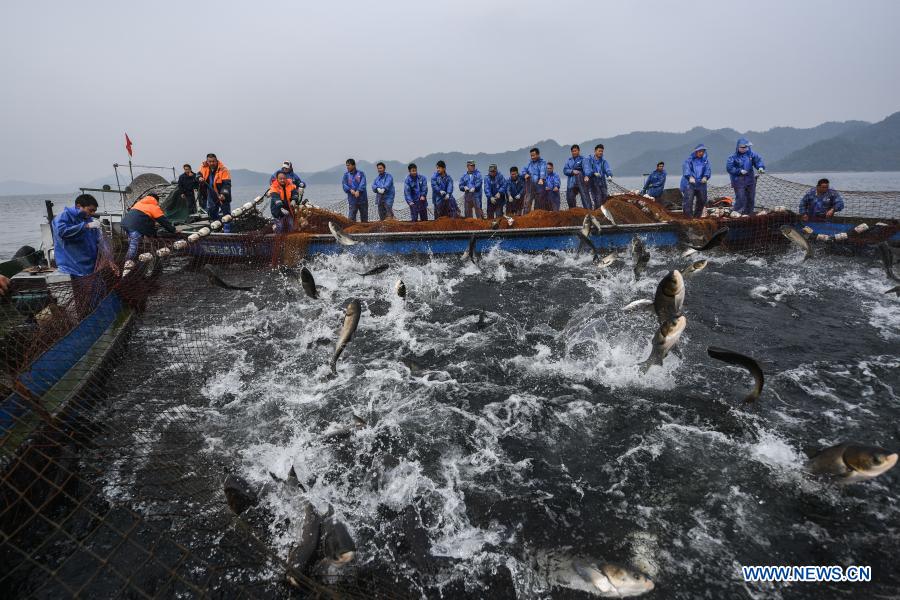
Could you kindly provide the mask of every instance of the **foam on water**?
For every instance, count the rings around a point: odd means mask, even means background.
[[[363,564],[405,576],[423,595],[477,593],[501,569],[520,598],[552,596],[555,588],[533,557],[566,547],[588,556],[633,564],[655,578],[661,598],[780,596],[780,589],[742,584],[740,564],[803,564],[826,539],[878,561],[864,549],[886,543],[885,523],[897,524],[900,508],[889,499],[895,472],[860,487],[850,496],[804,474],[805,448],[854,439],[896,447],[898,356],[891,342],[900,337],[900,308],[885,297],[872,269],[853,269],[854,259],[820,256],[799,265],[796,255],[753,257],[709,253],[710,266],[685,284],[687,327],[676,354],[642,374],[638,364],[646,358],[657,321],[652,312],[621,312],[621,307],[635,299],[652,297],[660,276],[686,262],[675,252],[652,248],[649,269],[635,282],[628,257],[599,272],[587,254],[560,252],[526,255],[490,249],[476,266],[455,256],[391,263],[389,271],[365,278],[357,274],[378,263],[343,254],[317,258],[308,265],[324,290],[317,301],[304,296],[297,281],[283,279],[292,295],[286,298],[262,289],[204,330],[203,348],[217,353],[197,390],[197,405],[175,408],[204,426],[205,450],[261,486],[294,467],[310,502],[324,513],[331,506],[355,536]],[[706,345],[725,345],[761,359],[768,384],[756,406],[737,407],[749,378],[706,357]],[[331,377],[328,366],[348,299],[356,297],[363,307],[359,327]],[[395,551],[398,523],[425,536],[421,557]],[[273,491],[266,500],[280,523],[290,519],[295,504]],[[138,468],[110,478],[109,496],[121,497]],[[269,542],[284,556],[291,541],[283,526],[273,526]],[[859,513],[855,526],[835,526],[849,506]],[[392,290],[396,279],[404,280],[409,294],[404,302]],[[350,415],[361,415],[367,425],[354,428]]]

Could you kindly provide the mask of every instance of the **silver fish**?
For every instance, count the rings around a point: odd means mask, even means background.
[[[398,296],[404,299],[406,298],[406,294],[407,292],[405,284],[402,280],[397,280],[394,287],[396,292]]]
[[[599,563],[576,559],[572,563],[573,568],[583,579],[594,587],[598,596],[603,597],[621,598],[638,596],[646,593],[654,589],[654,583],[642,573],[620,565],[609,563]]]
[[[613,225],[617,225],[617,224],[611,212],[605,205],[601,205],[600,210],[604,217]]]
[[[705,269],[708,264],[708,260],[703,259],[694,262],[688,266],[684,269],[682,275],[686,278],[691,277],[699,273]]]
[[[754,386],[749,393],[743,400],[744,403],[751,403],[758,399],[762,391],[764,383],[764,375],[760,366],[757,361],[752,358],[733,351],[717,347],[711,346],[707,348],[707,352],[710,357],[730,364],[740,366],[748,370],[754,379]]]
[[[805,253],[804,260],[806,260],[813,257],[813,251],[807,239],[802,236],[796,229],[788,225],[783,225],[780,229],[781,233],[792,243],[804,250]]]
[[[602,257],[598,262],[598,269],[602,269],[609,266],[615,262],[618,256],[616,252],[614,252]]]
[[[474,234],[472,234],[469,240],[467,248],[463,256],[463,260],[470,260],[473,264],[477,264],[478,257],[476,244],[478,243]]]
[[[336,365],[338,359],[345,347],[351,340],[357,328],[361,313],[360,305],[358,300],[354,299],[347,304],[344,322],[339,334],[339,338],[330,364],[331,372],[336,374]]]
[[[673,270],[661,279],[658,285],[654,296],[653,305],[660,324],[673,319],[681,314],[685,295],[685,288],[683,278],[679,270]]]
[[[385,271],[391,267],[387,264],[381,264],[365,272],[358,274],[361,276],[369,276],[379,274]]]
[[[651,353],[647,360],[642,363],[642,371],[646,371],[650,366],[657,365],[662,365],[665,358],[669,352],[678,342],[686,326],[687,321],[685,316],[681,316],[661,324],[652,341],[652,348]]]
[[[318,292],[314,278],[311,272],[304,265],[300,272],[300,277],[302,286],[307,296],[315,299],[319,297]]]
[[[847,443],[843,443],[822,450],[812,456],[807,463],[807,468],[811,473],[833,476],[843,483],[852,483],[870,479],[882,474],[895,466],[898,459],[898,454],[889,452],[881,448]]]
[[[233,290],[249,291],[253,289],[253,286],[242,286],[230,284],[223,280],[218,271],[210,264],[205,264],[203,269],[207,276],[209,282],[213,285],[224,289]]]
[[[601,228],[601,224],[597,218],[592,214],[589,214],[591,222],[591,223],[595,229],[598,235],[600,234],[602,230]]]
[[[337,242],[342,245],[347,246],[356,245],[358,242],[343,232],[343,230],[333,222],[329,220],[328,226],[330,231]]]

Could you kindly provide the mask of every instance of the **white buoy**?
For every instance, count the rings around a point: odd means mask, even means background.
[[[818,234],[816,239],[819,241],[824,242],[830,241],[831,238],[832,237],[826,234]]]
[[[845,231],[840,233],[836,234],[834,238],[837,241],[844,241],[848,239],[848,235]]]
[[[858,234],[862,234],[863,233],[869,229],[868,225],[866,223],[862,223],[854,227],[854,231]]]
[[[152,253],[143,253],[138,256],[138,259],[142,262],[147,262],[153,259],[153,257],[154,257]]]
[[[188,246],[188,242],[184,240],[176,240],[172,245],[175,250],[182,250]]]
[[[163,257],[167,256],[171,254],[171,250],[167,247],[159,248],[156,252],[156,256],[159,257]]]
[[[232,219],[232,215],[223,215],[221,218],[222,223],[227,223],[231,221]]]
[[[200,237],[198,233],[193,233],[188,236],[188,240],[187,241],[192,244],[195,243],[199,240]]]
[[[204,237],[208,236],[211,232],[211,230],[207,227],[202,227],[197,233],[200,237]]]
[[[212,221],[214,222],[210,223],[210,228],[215,231],[216,230],[220,229],[222,226],[222,222],[220,221]]]

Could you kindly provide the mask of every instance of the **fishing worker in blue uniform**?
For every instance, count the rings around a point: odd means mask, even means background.
[[[410,163],[408,166],[408,175],[404,182],[404,198],[409,207],[412,222],[423,221],[428,221],[427,206],[427,201],[428,183],[426,177],[418,174],[416,163]]]
[[[835,213],[844,209],[844,201],[840,193],[835,190],[830,189],[830,181],[826,178],[822,178],[818,180],[817,185],[809,190],[802,198],[800,202],[799,211],[803,221],[807,221],[811,218],[821,219],[833,217]]]
[[[102,278],[94,276],[98,253],[98,246],[101,234],[100,229],[100,222],[92,218],[98,208],[97,200],[89,194],[82,194],[75,198],[75,205],[64,209],[52,222],[52,233],[54,244],[54,256],[58,271],[69,275],[76,309],[80,317],[86,316],[93,308],[99,300],[104,288]]]
[[[498,173],[497,164],[490,164],[488,170],[488,175],[484,178],[483,185],[484,193],[487,204],[487,217],[491,219],[502,217],[507,199],[507,180],[503,175]]]
[[[663,161],[656,164],[656,169],[649,174],[641,191],[641,195],[649,195],[659,202],[664,192],[667,175]]]
[[[736,151],[726,160],[726,169],[729,175],[734,192],[734,210],[742,214],[750,215],[754,214],[756,183],[756,176],[754,172],[754,167],[760,174],[765,173],[765,165],[762,157],[752,150],[752,144],[745,138],[739,138],[736,143]]]
[[[707,183],[711,175],[711,168],[705,145],[698,144],[683,164],[682,170],[683,174],[680,187],[682,193],[683,211],[683,216],[699,218],[702,214],[707,201]]]
[[[525,192],[525,179],[519,175],[519,169],[514,166],[510,168],[510,176],[507,182],[507,192],[508,196],[507,215],[519,215],[523,214],[523,207]]]
[[[376,162],[377,175],[372,185],[372,189],[376,196],[376,205],[379,216],[379,220],[384,220],[388,218],[394,219],[393,206],[395,195],[394,181],[392,175],[386,172],[386,167],[384,162]]]
[[[356,163],[353,158],[349,158],[345,161],[346,171],[342,178],[342,186],[344,191],[347,195],[348,205],[348,218],[352,221],[356,222],[358,213],[362,222],[368,222],[368,203],[366,185],[366,177],[364,173],[356,168]]]
[[[585,183],[592,200],[592,208],[596,210],[605,203],[608,198],[608,192],[607,179],[612,178],[613,174],[611,170],[608,162],[603,156],[605,148],[603,144],[596,144],[593,155],[585,159],[583,163],[584,171],[583,183]]]
[[[532,210],[536,205],[543,206],[544,188],[547,170],[546,162],[540,155],[540,150],[536,147],[530,149],[530,162],[523,168],[522,172],[525,182],[525,201],[522,214],[526,214]]]
[[[453,196],[453,182],[452,178],[446,171],[446,164],[442,159],[436,162],[436,170],[431,179],[432,193],[435,219],[446,216],[453,218],[458,217],[458,206]]]
[[[567,180],[566,201],[569,208],[574,208],[576,205],[576,195],[581,197],[582,208],[591,209],[591,203],[590,196],[584,183],[584,170],[583,163],[584,159],[580,154],[580,147],[577,143],[570,147],[571,156],[566,162],[563,168],[563,174],[567,176]]]
[[[464,214],[465,218],[471,218],[473,211],[476,217],[480,219],[484,218],[482,207],[482,188],[483,184],[481,172],[476,169],[475,161],[469,159],[466,164],[466,171],[459,181],[459,189],[464,195]]]

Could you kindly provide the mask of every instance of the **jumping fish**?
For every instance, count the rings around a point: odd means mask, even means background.
[[[638,309],[652,309],[654,305],[653,301],[649,299],[640,299],[632,302],[624,306],[622,310],[627,311]]]
[[[589,237],[584,235],[580,230],[577,235],[581,243],[591,249],[593,254],[594,260],[598,260],[599,256],[597,247],[595,245]]]
[[[405,284],[402,280],[397,280],[394,287],[396,292],[398,296],[404,299],[406,298],[406,294],[407,292]]]
[[[849,483],[858,482],[873,478],[884,473],[895,466],[899,455],[881,448],[848,443],[844,443],[826,448],[811,456],[807,464],[807,469],[814,474],[828,475],[834,477],[842,483]]]
[[[240,515],[248,508],[257,504],[258,498],[256,491],[252,488],[246,480],[239,476],[231,474],[226,477],[223,485],[225,498],[228,506],[236,515]]]
[[[573,556],[555,551],[539,552],[535,557],[538,570],[547,574],[549,584],[554,587],[558,586],[604,598],[618,598],[639,596],[654,589],[653,581],[639,571],[618,564],[601,562],[594,559],[580,556]]]
[[[321,529],[321,520],[317,512],[310,502],[304,500],[300,511],[302,515],[302,522],[296,534],[296,540],[288,554],[286,579],[293,587],[302,588],[298,575],[303,573],[315,553],[320,541]]]
[[[894,260],[893,252],[886,242],[883,242],[877,245],[884,268],[888,279],[896,281],[900,281],[900,280],[894,272],[893,268]]]
[[[605,205],[601,205],[600,210],[604,217],[613,225],[617,225],[617,224],[611,212]]]
[[[709,250],[721,245],[730,229],[726,226],[721,228],[714,233],[706,243],[701,246],[691,246],[692,249],[698,252],[701,252]]]
[[[617,252],[613,252],[603,257],[599,260],[597,265],[598,269],[602,269],[607,267],[614,263],[617,258]]]
[[[686,278],[692,277],[697,274],[704,270],[708,266],[708,261],[704,259],[705,260],[699,260],[694,262],[684,269],[682,275]]]
[[[656,289],[653,302],[653,306],[658,318],[660,324],[671,320],[681,315],[685,294],[685,288],[683,278],[679,270],[673,270],[661,279]]]
[[[651,353],[647,360],[642,363],[642,371],[648,370],[650,366],[657,365],[662,365],[665,358],[669,352],[678,342],[686,326],[686,317],[680,316],[678,318],[662,323],[653,338]]]
[[[641,274],[645,269],[650,259],[650,254],[646,250],[644,243],[638,236],[634,236],[631,241],[631,250],[633,262],[633,268],[635,279],[639,278]]]
[[[223,280],[221,276],[215,268],[211,264],[207,264],[202,268],[206,274],[210,284],[224,289],[233,290],[249,291],[253,289],[253,286],[241,286],[230,284]]]
[[[757,361],[752,358],[730,350],[718,347],[711,346],[707,348],[707,352],[710,357],[730,364],[740,366],[748,370],[754,379],[754,386],[749,393],[743,400],[745,404],[754,402],[758,399],[762,391],[764,383],[764,375],[760,366]]]
[[[597,218],[592,214],[589,213],[591,223],[599,236],[600,232],[601,234],[601,224]]]
[[[344,234],[343,230],[332,221],[329,221],[328,226],[330,231],[337,242],[342,245],[347,246],[351,246],[357,244],[358,242],[345,233]]]
[[[470,260],[472,263],[477,265],[478,256],[477,253],[476,244],[477,240],[474,234],[472,234],[469,240],[467,248],[463,256],[463,260]]]
[[[375,275],[383,272],[390,268],[390,265],[386,264],[381,264],[363,273],[358,274],[361,276],[366,276]]]
[[[301,267],[300,275],[301,283],[305,293],[311,298],[316,299],[319,297],[318,292],[314,278],[312,274],[306,266]]]
[[[336,367],[337,361],[346,346],[351,340],[357,328],[361,313],[360,305],[358,300],[354,299],[347,304],[344,322],[339,334],[339,338],[330,364],[331,372],[336,374]]]
[[[884,293],[888,294],[893,293],[899,297],[900,297],[900,285],[898,285],[885,291]]]
[[[783,225],[780,229],[781,233],[792,243],[804,250],[805,253],[804,260],[806,260],[813,257],[813,251],[807,239],[802,236],[796,229],[788,225]]]
[[[350,534],[345,524],[334,517],[332,509],[329,509],[329,514],[322,524],[322,543],[323,553],[326,559],[331,562],[338,565],[343,565],[350,562],[355,558],[356,550],[355,543]]]

